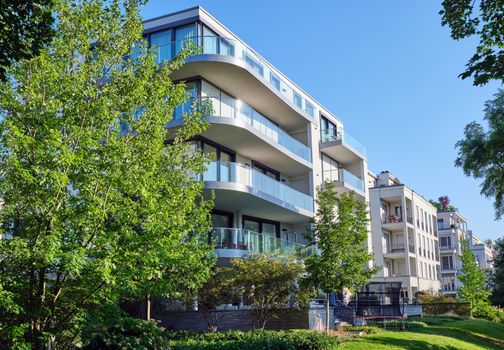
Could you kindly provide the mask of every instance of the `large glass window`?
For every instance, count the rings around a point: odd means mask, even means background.
[[[197,82],[193,81],[191,82],[187,82],[186,85],[186,93],[189,97],[189,98],[185,103],[181,104],[175,108],[174,118],[176,119],[180,119],[182,118],[184,114],[190,113],[192,104],[194,102],[194,98],[198,95],[198,86]]]
[[[189,41],[193,42],[196,47],[197,43],[196,41],[197,37],[196,25],[192,24],[190,25],[178,28],[175,29],[175,39],[176,43],[175,48],[175,54],[177,54],[183,48],[185,43]]]
[[[322,142],[334,141],[337,135],[337,129],[336,125],[323,116],[321,116],[320,119],[320,124],[321,136]]]
[[[339,179],[339,163],[333,159],[324,154],[322,154],[322,180],[325,181],[327,180],[332,181],[338,181]]]
[[[151,46],[156,47],[156,62],[161,63],[166,60],[172,60],[172,52],[171,37],[172,33],[171,30],[166,30],[151,34],[150,37]]]
[[[243,229],[256,232],[275,237],[278,237],[279,233],[279,222],[270,221],[265,219],[248,217],[243,216]]]
[[[205,26],[203,28],[203,53],[206,54],[217,54],[219,53],[218,48],[218,38],[216,34]]]
[[[232,213],[223,212],[214,210],[212,213],[212,227],[217,228],[232,228],[233,226],[232,221],[233,217]]]
[[[443,256],[441,262],[442,269],[446,270],[449,269],[453,269],[453,263],[452,256]]]

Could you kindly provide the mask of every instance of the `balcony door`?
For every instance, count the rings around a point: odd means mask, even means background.
[[[244,230],[251,231],[251,238],[253,250],[256,252],[269,252],[274,251],[277,247],[275,246],[276,242],[276,238],[278,238],[280,233],[280,226],[278,222],[276,222],[264,219],[244,216],[242,220],[242,226]],[[260,234],[253,234],[258,233]]]

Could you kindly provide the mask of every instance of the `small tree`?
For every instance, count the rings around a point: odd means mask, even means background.
[[[194,51],[185,48],[172,61],[157,64],[155,49],[149,49],[142,39],[143,26],[139,8],[143,0],[110,1],[92,0],[54,0],[55,24],[53,40],[34,59],[22,60],[7,70],[8,79],[0,84],[0,196],[2,202],[0,242],[0,349],[24,345],[34,349],[43,349],[50,339],[57,348],[71,348],[79,339],[83,326],[93,317],[98,320],[117,310],[119,302],[124,296],[173,295],[188,288],[198,288],[208,276],[212,266],[212,248],[207,243],[212,202],[203,199],[203,184],[191,180],[191,174],[203,173],[206,163],[201,153],[189,153],[188,140],[206,128],[208,124],[197,110],[184,116],[185,124],[173,133],[174,139],[168,145],[166,127],[176,107],[187,100],[186,88],[169,80],[172,75]]]
[[[326,295],[325,305],[326,309],[326,331],[329,332],[329,293],[335,291],[341,291],[345,288],[354,292],[358,287],[367,283],[374,273],[378,272],[378,267],[371,268],[367,266],[372,259],[372,255],[368,251],[366,244],[368,236],[368,222],[366,204],[362,201],[354,199],[353,193],[341,195],[338,203],[333,183],[328,181],[323,184],[317,191],[317,210],[314,230],[308,234],[308,239],[318,247],[319,253],[308,257],[305,261],[307,273],[307,281],[323,291]]]
[[[249,305],[256,319],[256,327],[264,329],[269,318],[271,310],[281,308],[288,306],[290,298],[295,294],[300,293],[298,282],[304,269],[301,264],[293,260],[282,257],[282,258],[265,254],[254,254],[242,259],[234,259],[233,262],[237,284],[242,290],[244,302]]]
[[[487,277],[484,270],[479,269],[474,255],[470,249],[468,240],[462,240],[462,252],[461,259],[462,263],[461,274],[458,278],[462,284],[458,291],[459,297],[470,303],[470,317],[473,318],[473,312],[478,302],[479,303],[484,303],[488,304],[489,302],[488,298],[490,294],[489,288],[487,284]]]
[[[213,332],[217,331],[220,323],[223,320],[225,313],[216,312],[216,308],[221,305],[230,304],[239,301],[241,297],[239,289],[236,284],[236,274],[234,268],[227,268],[217,267],[207,282],[199,289],[195,293],[198,303],[198,309],[203,315],[207,324],[208,330]]]

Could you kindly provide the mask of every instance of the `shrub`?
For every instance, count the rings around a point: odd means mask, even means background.
[[[338,343],[338,338],[317,332],[305,330],[279,331],[265,331],[260,330],[247,332],[235,331],[231,331],[211,333],[201,333],[181,332],[169,334],[170,344],[173,350],[229,350],[233,349],[250,350],[329,350],[334,348]]]
[[[128,317],[124,317],[114,321],[114,324],[106,328],[100,329],[93,333],[89,343],[84,349],[87,350],[105,350],[134,349],[169,350],[170,348],[163,328],[159,327],[155,321],[147,321]]]
[[[366,334],[375,334],[381,332],[382,330],[381,328],[373,326],[344,326],[343,329],[344,331],[349,332],[362,332]]]

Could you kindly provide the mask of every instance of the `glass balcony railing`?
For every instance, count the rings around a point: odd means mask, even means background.
[[[348,184],[362,192],[364,192],[364,181],[356,176],[345,169],[341,169],[341,178],[343,182],[344,183]]]
[[[270,139],[286,148],[286,149],[308,161],[311,162],[311,153],[310,148],[294,138],[275,124],[248,105],[239,100],[221,97],[206,96],[199,98],[192,98],[185,103],[176,108],[174,118],[181,119],[184,113],[188,113],[193,105],[194,100],[200,100],[202,105],[211,107],[210,111],[204,113],[209,115],[234,119],[242,121],[246,123]],[[209,104],[204,103],[209,101]]]
[[[201,47],[201,54],[208,54],[219,55],[237,58],[245,63],[265,80],[273,89],[277,91],[289,101],[293,106],[302,111],[312,119],[317,115],[315,106],[304,98],[287,83],[284,78],[277,75],[269,66],[269,64],[252,50],[242,43],[233,39],[229,39],[216,36],[199,37],[189,38],[156,47],[156,60],[159,64],[167,60],[171,60],[183,47],[186,42],[193,42],[196,47]]]
[[[208,164],[207,169],[198,180],[209,181],[217,181],[237,183],[245,185],[250,187],[257,191],[261,192],[289,205],[313,212],[313,198],[310,196],[294,189],[281,182],[274,179],[253,169],[249,166],[244,164],[229,162],[224,162],[216,161]]]
[[[216,249],[227,249],[244,250],[253,253],[265,253],[292,256],[296,255],[303,257],[312,254],[313,250],[313,247],[277,238],[271,235],[263,234],[248,230],[236,228],[214,228],[212,232],[212,242]]]
[[[359,142],[348,133],[341,129],[336,130],[334,127],[329,129],[325,129],[321,130],[321,142],[325,142],[342,141],[356,151],[365,156],[367,156],[367,149]]]

